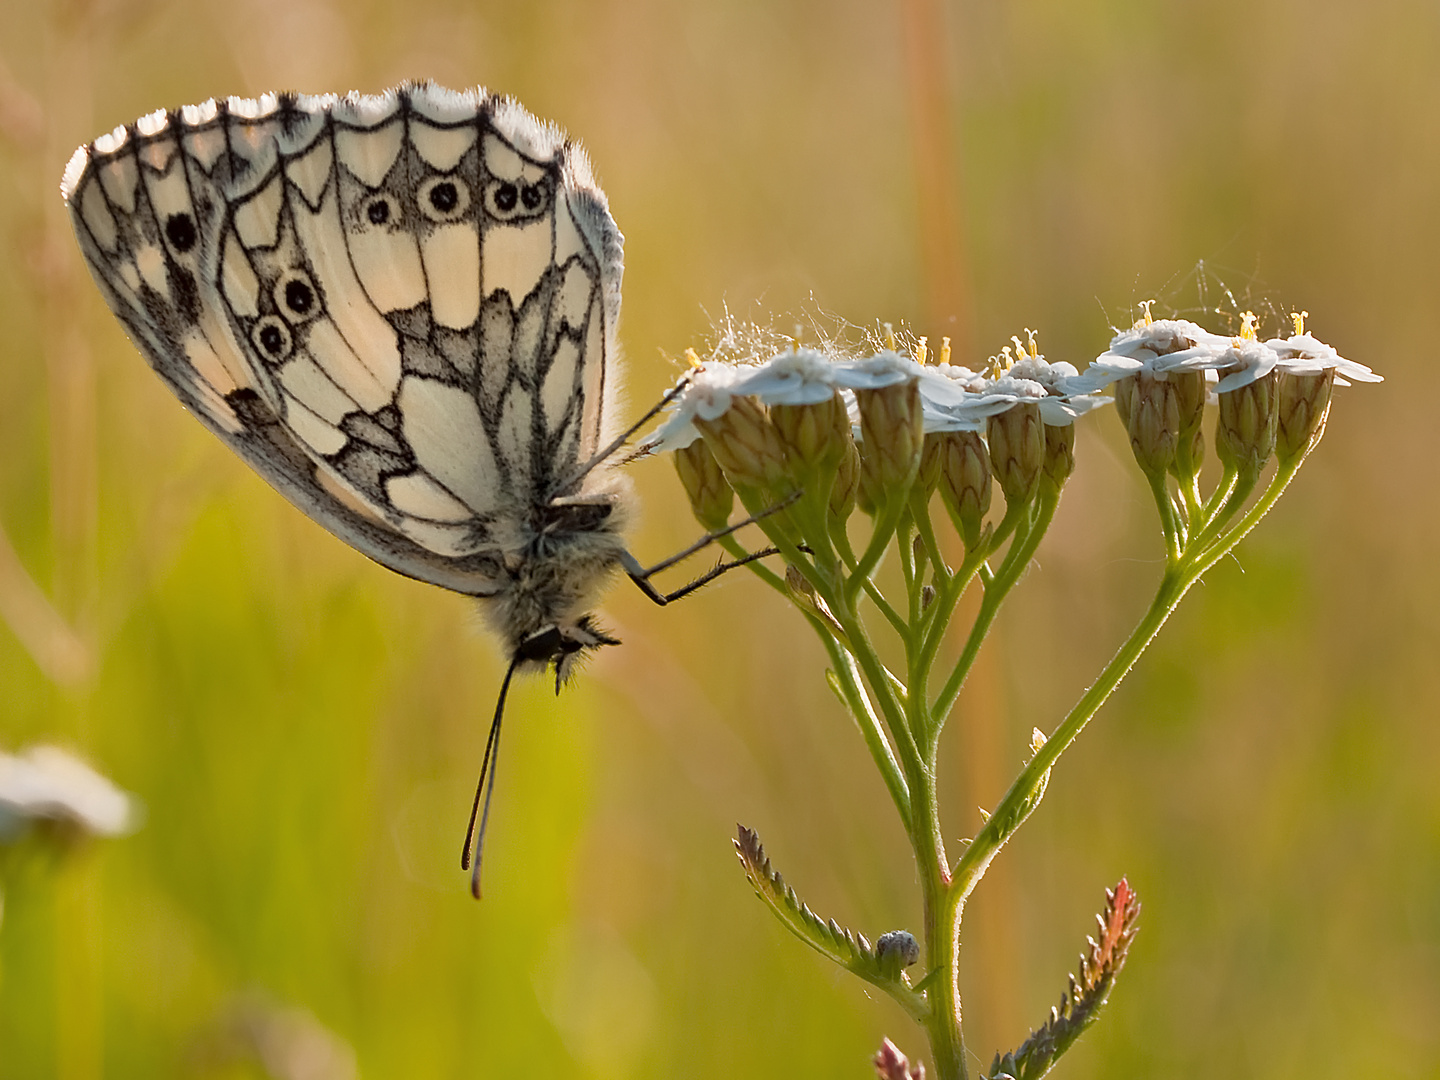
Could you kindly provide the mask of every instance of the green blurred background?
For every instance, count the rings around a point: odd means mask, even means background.
[[[300,1008],[350,1046],[364,1077],[863,1077],[882,1034],[919,1055],[923,1037],[898,1010],[793,941],[752,896],[729,849],[736,820],[757,828],[778,865],[818,911],[872,935],[919,922],[911,855],[860,740],[829,696],[802,620],[752,580],[729,579],[669,611],[616,587],[603,609],[626,645],[600,658],[559,701],[537,680],[514,693],[481,905],[470,900],[455,857],[503,663],[467,602],[373,566],[289,507],[179,408],[127,343],[83,271],[57,192],[74,146],[157,107],[279,88],[377,90],[409,76],[507,91],[585,140],[628,242],[623,337],[635,416],[720,310],[789,312],[811,301],[861,324],[881,318],[957,339],[958,359],[981,360],[1028,325],[1049,357],[1084,364],[1147,297],[1180,311],[1208,302],[1303,306],[1315,332],[1389,381],[1339,393],[1324,445],[1271,517],[1193,596],[1057,771],[1044,804],[981,887],[966,921],[967,1037],[980,1058],[1017,1044],[1058,998],[1106,886],[1126,873],[1145,903],[1141,934],[1107,1015],[1060,1067],[1066,1077],[1440,1077],[1440,820],[1435,456],[1422,386],[1440,271],[1440,13],[1433,0],[1204,0],[1200,2],[589,2],[0,0],[0,525],[0,749],[45,739],[71,745],[146,804],[143,828],[10,889],[0,944],[0,1079],[260,1075],[222,1049],[246,1010]],[[1082,425],[1078,469],[1036,566],[1008,607],[947,737],[945,791],[952,837],[969,836],[1018,766],[1032,726],[1052,728],[1149,602],[1162,550],[1147,494],[1109,413]],[[672,552],[697,534],[667,462],[633,468],[646,512],[632,544],[642,558]]]

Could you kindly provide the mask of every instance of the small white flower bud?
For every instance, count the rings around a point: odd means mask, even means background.
[[[893,495],[906,493],[913,483],[923,447],[923,416],[918,380],[910,378],[878,389],[860,389],[856,391],[861,420],[862,444],[860,449],[862,498],[861,505],[881,506]]]
[[[1277,380],[1274,371],[1220,396],[1220,408],[1216,439],[1218,452],[1223,462],[1246,472],[1259,473],[1275,449],[1278,409]]]
[[[712,420],[697,417],[695,423],[731,483],[736,486],[767,489],[776,494],[788,493],[793,487],[787,474],[787,459],[785,449],[763,406],[750,397],[735,397],[723,414]]]
[[[1073,424],[1057,425],[1044,424],[1045,447],[1042,483],[1057,494],[1074,470],[1075,428]]]
[[[987,436],[992,471],[1010,506],[1020,505],[1033,499],[1037,491],[1045,456],[1045,438],[1039,404],[1020,403],[988,419]]]
[[[1133,454],[1144,472],[1152,476],[1165,473],[1174,461],[1180,421],[1178,400],[1174,383],[1166,376],[1142,372],[1123,381],[1133,382],[1128,408],[1127,430]]]
[[[1296,374],[1285,372],[1280,375],[1277,420],[1276,457],[1283,464],[1288,464],[1307,453],[1323,436],[1334,384],[1335,368],[1329,367],[1316,374]]]
[[[990,507],[992,486],[989,454],[978,432],[960,431],[941,434],[943,455],[939,489],[946,506],[960,524],[960,529],[967,548],[973,549],[979,544],[985,516]]]
[[[714,532],[723,529],[728,522],[734,504],[734,493],[721,468],[705,441],[701,439],[675,451],[674,456],[676,471],[690,501],[695,517],[707,531]]]

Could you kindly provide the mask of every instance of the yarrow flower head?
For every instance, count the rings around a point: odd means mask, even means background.
[[[989,861],[1039,801],[1054,763],[1191,586],[1234,547],[1278,497],[1322,432],[1334,381],[1379,379],[1296,327],[1290,339],[1260,341],[1249,315],[1236,336],[1216,335],[1186,320],[1152,320],[1148,312],[1133,328],[1117,332],[1083,374],[1067,362],[1046,360],[1030,332],[975,368],[951,362],[948,340],[933,363],[923,338],[898,348],[893,334],[868,356],[740,331],[736,363],[695,362],[667,403],[671,413],[642,446],[676,451],[676,469],[707,536],[731,557],[669,597],[678,597],[723,572],[746,565],[799,612],[829,652],[828,681],[865,738],[937,897],[973,887]],[[938,820],[916,829],[921,807],[934,808],[938,737],[956,703],[990,619],[1031,566],[1076,464],[1076,420],[1113,401],[1155,500],[1167,548],[1163,577],[1151,610],[1081,703],[1049,736],[1035,729],[1029,762],[956,863],[937,848]],[[903,930],[870,940],[814,913],[771,865],[755,833],[742,827],[735,847],[755,892],[792,931],[830,958],[896,998],[912,1017],[937,1025],[959,1016],[958,1001],[942,980],[911,979],[916,956],[929,956],[936,971],[951,968],[959,931],[959,908],[943,927],[927,923],[925,945]],[[1014,1075],[1044,1072],[1095,1016],[1123,959],[1138,907],[1123,880],[1114,891],[1081,984],[1073,979],[1051,1026],[999,1061]],[[1215,439],[1226,470],[1208,496],[1200,491],[1205,406],[1219,403]],[[946,645],[969,589],[983,593],[962,650]],[[1251,500],[1272,448],[1280,463],[1263,495]],[[759,529],[768,545],[743,544],[741,527]],[[888,629],[897,666],[873,644]],[[737,495],[750,516],[733,527],[728,521]],[[958,1029],[931,1044],[959,1048]],[[898,565],[894,574],[876,573],[887,556]],[[991,507],[995,487],[1003,493],[1003,511]]]

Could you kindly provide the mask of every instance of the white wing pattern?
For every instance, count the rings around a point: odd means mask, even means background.
[[[403,574],[467,594],[510,599],[520,562],[534,561],[538,537],[554,532],[608,532],[617,496],[597,471],[563,489],[603,443],[622,271],[622,240],[582,151],[508,98],[407,85],[378,96],[265,95],[156,112],[78,149],[61,184],[84,255],[107,301],[147,360],[187,407],[297,507],[360,551]],[[571,605],[548,594],[529,597],[534,615],[506,612],[498,620],[516,644]],[[615,555],[608,543],[589,562],[609,565]]]

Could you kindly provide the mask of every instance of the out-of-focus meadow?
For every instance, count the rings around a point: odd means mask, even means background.
[[[881,782],[822,679],[822,655],[793,611],[741,574],[663,612],[618,586],[603,611],[622,639],[557,700],[539,679],[514,692],[487,859],[487,899],[471,901],[456,857],[503,660],[466,601],[379,569],[297,513],[180,409],[127,342],[84,272],[57,191],[74,146],[157,107],[279,88],[375,91],[408,76],[507,91],[586,142],[627,241],[623,326],[632,416],[654,398],[716,314],[821,309],[956,337],[957,360],[981,361],[1028,325],[1048,357],[1083,364],[1152,296],[1160,313],[1208,303],[1304,307],[1314,332],[1389,381],[1338,392],[1325,441],[1271,517],[1194,594],[1056,772],[1043,805],[982,885],[966,916],[967,1039],[980,1058],[1018,1043],[1058,998],[1106,886],[1126,874],[1145,902],[1142,929],[1107,1014],[1060,1067],[1067,1078],[1440,1076],[1440,618],[1433,387],[1425,382],[1440,277],[1440,9],[1430,0],[1211,0],[1189,3],[536,2],[0,0],[0,708],[0,750],[51,740],[72,746],[145,803],[140,830],[10,886],[0,936],[0,1079],[260,1076],[241,1045],[302,1012],[350,1048],[361,1076],[862,1077],[882,1034],[921,1054],[919,1029],[790,938],[753,897],[729,848],[735,821],[751,825],[812,907],[869,934],[918,925],[914,867]],[[1148,603],[1163,552],[1148,494],[1110,412],[1081,424],[1077,471],[1034,568],[1007,608],[947,736],[945,794],[953,840],[969,835],[1019,767],[1032,726],[1053,727]],[[666,461],[632,469],[645,513],[631,545],[643,558],[671,553],[698,533]]]

